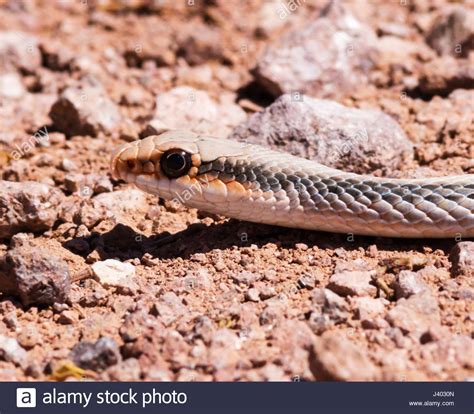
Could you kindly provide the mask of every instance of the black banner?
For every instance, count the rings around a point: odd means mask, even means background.
[[[394,414],[409,413],[474,413],[474,385],[468,382],[366,383],[311,383],[303,382],[281,383],[154,383],[150,382],[134,383],[76,382],[59,383],[43,382],[41,383],[0,383],[0,414],[21,413],[49,414],[60,413],[128,413],[132,412],[149,413],[245,413],[317,413],[332,414],[353,412]]]

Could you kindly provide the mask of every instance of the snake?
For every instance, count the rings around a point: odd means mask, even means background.
[[[113,151],[111,159],[111,172],[113,176],[161,198],[191,208],[235,219],[284,227],[354,235],[405,238],[474,238],[474,174],[469,174],[431,178],[401,179],[378,177],[347,172],[325,166],[317,162],[253,144],[202,135],[183,130],[170,130],[160,134],[124,144]]]

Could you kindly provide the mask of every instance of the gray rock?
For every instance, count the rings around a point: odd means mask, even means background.
[[[18,31],[7,31],[3,32],[0,32],[0,72],[19,69],[31,73],[41,66],[41,55],[36,37],[26,33]]]
[[[330,98],[345,96],[353,92],[355,88],[359,87],[367,82],[367,74],[372,66],[376,57],[376,37],[372,29],[363,25],[352,15],[344,11],[338,2],[331,3],[314,22],[305,27],[284,35],[267,49],[259,60],[254,72],[257,81],[271,93],[276,96],[281,94],[295,91],[317,97]]]
[[[52,106],[49,114],[56,128],[68,135],[89,135],[95,137],[101,132],[106,133],[110,133],[117,130],[122,120],[120,112],[117,106],[107,95],[101,86],[97,86],[70,87],[64,90],[60,95],[58,99]]]
[[[64,302],[69,294],[70,286],[70,280],[69,271],[67,263],[55,255],[55,253],[46,249],[40,249],[28,242],[23,242],[22,244],[8,251],[6,255],[0,261],[0,290],[5,294],[19,297],[24,306],[35,305],[44,305],[48,306],[58,302]]]
[[[336,273],[331,276],[327,288],[343,296],[375,296],[377,292],[377,288],[370,284],[375,273],[375,271],[344,271],[342,272]]]
[[[309,98],[305,96],[302,101],[295,101],[290,94],[282,96],[262,112],[254,114],[243,124],[234,129],[229,139],[232,139],[262,145],[316,161],[328,166],[358,173],[367,173],[379,169],[386,171],[396,170],[413,157],[413,146],[397,123],[387,115],[380,111],[349,108],[332,101]]]
[[[466,57],[472,49],[474,51],[474,10],[461,6],[454,6],[456,7],[445,8],[441,14],[434,22],[427,34],[426,39],[427,43],[440,54],[444,55],[446,54],[459,57]]]
[[[0,180],[0,239],[12,237],[16,233],[24,231],[33,232],[41,232],[51,229],[58,217],[59,207],[64,198],[62,193],[58,190],[45,184],[34,182],[12,182]]]
[[[7,362],[11,362],[20,367],[24,367],[26,362],[27,353],[25,349],[21,347],[17,340],[0,334],[0,360],[3,360]]]
[[[73,348],[70,355],[70,359],[79,367],[96,371],[101,371],[109,367],[118,363],[122,360],[118,346],[112,338],[102,337],[94,343],[86,342],[78,342]]]
[[[474,276],[474,242],[470,242],[466,241],[457,243],[450,253],[450,259],[452,263],[452,269],[454,274],[457,275],[463,274],[467,276]]]
[[[408,299],[403,298],[397,301],[397,305],[388,312],[386,319],[393,327],[398,328],[405,334],[410,334],[419,339],[429,328],[440,324],[440,310],[436,299],[428,292],[422,292],[422,293],[410,296]]]
[[[376,367],[364,351],[345,336],[338,332],[327,332],[315,341],[310,353],[310,368],[314,376],[318,380],[329,381],[363,381],[372,380],[376,378],[378,371]]]
[[[410,297],[411,296],[422,292],[429,289],[428,285],[424,283],[421,276],[415,272],[407,270],[403,270],[398,274],[397,279],[395,285],[395,290],[397,299]]]

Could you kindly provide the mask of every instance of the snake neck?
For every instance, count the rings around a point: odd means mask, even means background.
[[[224,157],[202,164],[197,173],[211,181],[218,180],[224,184],[239,183],[246,192],[246,196],[239,200],[239,204],[246,204],[237,218],[252,220],[249,211],[255,216],[261,215],[258,221],[273,223],[281,218],[280,222],[289,226],[297,215],[300,227],[335,230],[324,223],[320,219],[342,223],[336,228],[363,234],[395,233],[399,232],[410,233],[414,237],[425,236],[424,229],[431,231],[436,238],[433,226],[438,226],[439,232],[445,234],[448,228],[453,235],[459,234],[471,237],[474,232],[474,176],[467,175],[420,180],[402,180],[359,175],[329,168],[308,160],[270,151],[264,155],[252,154],[236,157]],[[370,227],[373,222],[377,222],[377,230],[372,231]],[[267,218],[267,209],[271,209],[271,217]],[[390,226],[397,227],[392,232]],[[220,213],[218,205],[215,212]]]

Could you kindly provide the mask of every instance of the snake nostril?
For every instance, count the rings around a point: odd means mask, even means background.
[[[135,165],[135,162],[131,160],[128,160],[127,163],[128,168],[130,169],[134,169]]]

